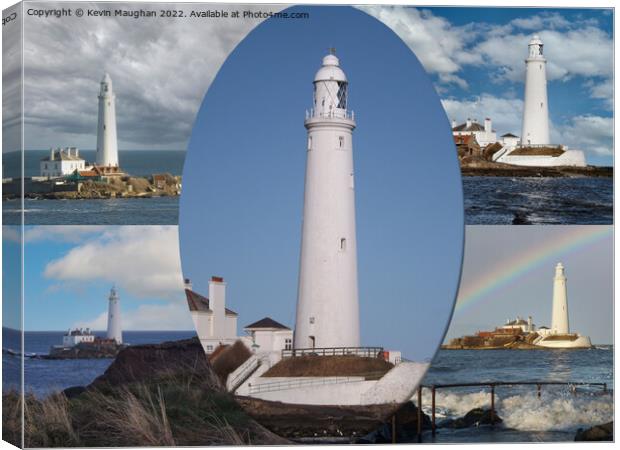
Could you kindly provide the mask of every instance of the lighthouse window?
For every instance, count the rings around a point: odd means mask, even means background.
[[[345,238],[341,238],[340,241],[340,251],[345,251],[346,249],[346,240]]]
[[[308,139],[307,150],[311,150],[312,148],[312,137],[308,137]]]
[[[344,147],[344,136],[339,136],[339,147],[342,148]]]
[[[338,104],[337,108],[344,109],[346,109],[347,105],[347,82],[341,81],[338,82],[338,93],[337,91]]]

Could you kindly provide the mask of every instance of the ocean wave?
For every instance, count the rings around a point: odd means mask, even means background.
[[[595,395],[585,392],[578,392],[576,396],[567,391],[547,390],[539,398],[535,391],[531,393],[495,393],[495,405],[497,413],[503,420],[504,427],[521,431],[574,431],[578,429],[608,422],[613,420],[613,396],[609,393],[601,395]],[[490,408],[490,392],[486,390],[466,393],[437,390],[436,395],[436,415],[437,419],[462,417],[474,408]],[[431,415],[431,391],[425,388],[422,399],[423,413]]]

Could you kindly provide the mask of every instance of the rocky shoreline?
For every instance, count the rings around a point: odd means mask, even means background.
[[[181,191],[181,177],[168,174],[155,174],[149,177],[138,177],[126,176],[110,177],[104,181],[82,180],[66,180],[60,183],[55,180],[37,180],[29,178],[24,179],[24,198],[42,200],[46,199],[59,200],[101,199],[124,198],[145,198],[179,196]],[[21,179],[14,179],[3,182],[3,200],[21,199]]]
[[[292,405],[246,397],[236,397],[227,392],[198,340],[194,339],[180,341],[132,346],[122,349],[108,369],[88,386],[75,386],[40,400],[27,394],[25,443],[25,447],[190,446],[221,445],[289,445],[293,443],[366,443],[417,442],[418,410],[413,403],[349,407],[306,405]],[[21,446],[21,397],[18,392],[3,394],[3,439]],[[453,429],[491,425],[501,426],[502,419],[487,409],[474,408],[463,417],[443,420],[437,424],[437,429]],[[577,433],[575,440],[613,440],[613,425],[605,424]],[[421,414],[424,439],[428,439],[431,422],[427,414]]]
[[[538,178],[547,177],[585,177],[608,178],[613,177],[613,167],[590,166],[582,167],[558,166],[560,167],[534,167],[518,166],[481,160],[473,160],[473,161],[461,160],[461,173],[463,177],[534,177]]]

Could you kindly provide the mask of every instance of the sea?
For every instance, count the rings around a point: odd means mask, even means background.
[[[542,386],[540,399],[537,395],[536,386],[499,386],[495,388],[495,409],[503,422],[493,427],[487,425],[457,430],[439,428],[434,439],[429,431],[423,435],[423,442],[452,443],[483,442],[530,442],[573,441],[577,430],[613,421],[613,346],[597,346],[591,349],[580,350],[440,350],[434,359],[422,385],[454,384],[492,382],[547,381],[607,383],[607,393],[600,387],[578,387],[574,390],[569,386]],[[438,426],[443,421],[463,416],[474,408],[490,408],[490,387],[455,387],[436,390],[436,418]],[[430,416],[431,412],[431,389],[423,389],[422,410]]]
[[[552,387],[543,385],[540,399],[534,386],[504,386],[496,388],[495,403],[497,414],[504,422],[493,427],[482,426],[456,430],[440,427],[434,439],[428,430],[423,435],[423,442],[453,443],[482,442],[528,442],[573,441],[577,429],[613,421],[613,346],[598,346],[589,350],[439,350],[424,379],[423,386],[484,382],[551,381],[607,383],[607,393],[599,387],[579,387],[574,391],[568,386]],[[86,386],[105,371],[113,359],[67,360],[52,360],[24,358],[26,391],[42,397],[71,386]],[[455,387],[436,390],[436,414],[438,426],[443,421],[463,416],[474,407],[490,408],[489,387]],[[3,391],[19,386],[20,358],[9,354],[7,350],[19,350],[20,333],[3,327]],[[124,341],[131,344],[157,343],[194,337],[195,331],[125,331]],[[60,344],[64,332],[52,331],[48,332],[25,332],[25,354],[47,354],[50,346]],[[431,415],[431,389],[423,389],[422,408],[426,414]]]
[[[65,360],[50,360],[27,357],[24,360],[24,381],[26,393],[32,393],[39,398],[72,386],[86,386],[105,371],[113,361],[113,358]],[[21,358],[10,354],[9,351],[20,353],[20,332],[12,329],[3,328],[3,366],[2,370],[3,378],[3,391],[6,392],[11,389],[19,389],[20,383],[20,372]],[[196,336],[195,331],[123,331],[123,342],[130,345],[145,344],[153,344],[190,338]],[[63,331],[26,331],[24,335],[25,355],[47,355],[51,346],[62,344]],[[95,334],[104,337],[106,332],[95,332]]]
[[[465,219],[466,225],[495,224],[613,224],[613,178],[578,177],[566,178],[544,177],[540,178],[530,177],[480,177],[463,177]]]
[[[81,199],[77,200],[25,199],[24,204],[25,223],[29,225],[177,225],[179,197],[154,197],[150,198]],[[163,150],[156,151],[146,150],[119,151],[119,157],[123,170],[132,176],[149,176],[155,173],[168,173],[172,175],[181,175],[185,157],[185,151]],[[49,154],[48,150],[29,150],[24,153],[24,173],[26,177],[39,176],[39,161]],[[3,154],[3,178],[20,177],[21,152],[11,152]],[[21,208],[19,199],[3,201],[3,224],[8,225],[19,225],[21,220]],[[94,161],[96,152],[93,150],[80,150],[80,154],[88,161]]]

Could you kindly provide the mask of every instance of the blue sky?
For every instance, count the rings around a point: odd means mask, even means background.
[[[192,330],[193,326],[184,296],[179,259],[177,226],[37,226],[26,228],[24,270],[25,297],[24,326],[26,330],[64,330],[70,327],[81,326],[99,330],[107,328],[107,300],[110,288],[115,284],[121,298],[122,321],[124,329],[141,330]],[[5,256],[4,266],[13,276],[18,264],[7,264],[8,254],[13,260],[20,255],[17,229],[9,230],[4,226],[3,245]],[[17,313],[16,286],[4,286],[3,297],[11,301],[4,301],[5,325],[15,328],[20,325]]]
[[[359,275],[363,344],[400,349],[410,358],[423,359],[431,357],[442,336],[450,314],[460,271],[463,225],[461,184],[447,119],[429,78],[408,48],[389,29],[367,15],[350,8],[302,8],[310,13],[310,20],[271,20],[258,27],[240,44],[219,71],[206,96],[195,123],[184,170],[184,193],[181,199],[180,222],[181,251],[184,274],[192,280],[197,290],[205,293],[210,275],[224,276],[228,283],[228,306],[241,314],[240,321],[243,325],[268,315],[292,327],[296,300],[305,164],[306,131],[303,124],[305,110],[312,105],[312,79],[329,47],[334,47],[350,82],[349,106],[355,111],[358,128],[354,132]]]
[[[93,150],[96,140],[97,106],[96,97],[103,72],[107,70],[112,77],[117,97],[119,149],[185,149],[204,94],[228,55],[260,20],[225,19],[216,21],[177,21],[160,18],[144,21],[102,20],[92,17],[61,19],[26,18],[25,27],[26,44],[24,90],[26,149],[45,149],[51,146],[75,146]],[[590,163],[610,165],[612,161],[613,20],[612,9],[484,8],[445,7],[425,8],[377,5],[360,7],[392,28],[416,54],[430,75],[450,117],[456,120],[491,117],[499,134],[510,132],[520,135],[523,88],[523,73],[527,42],[535,32],[543,38],[548,59],[549,97],[553,141],[584,150]],[[3,140],[3,151],[16,150],[19,135],[8,120]],[[5,86],[12,92],[19,88],[18,77],[6,77]],[[246,9],[279,11],[283,6],[255,5]],[[7,110],[7,117],[17,116],[19,101]],[[177,4],[188,15],[194,6]],[[220,9],[233,10],[239,6],[221,4]],[[63,58],[57,58],[58,48],[63,48]],[[158,9],[156,5],[140,5],[144,8]],[[290,26],[297,27],[301,21],[293,20]],[[66,67],[73,67],[68,77]],[[65,95],[70,88],[71,98]],[[112,6],[99,4],[104,9]]]
[[[552,141],[585,151],[589,164],[612,165],[613,113],[613,17],[611,9],[485,8],[422,8],[378,6],[369,6],[362,9],[379,18],[396,32],[418,56],[431,76],[450,118],[462,123],[469,117],[481,120],[490,116],[499,135],[509,132],[520,135],[521,131],[524,66],[528,42],[532,35],[539,34],[545,44]]]

